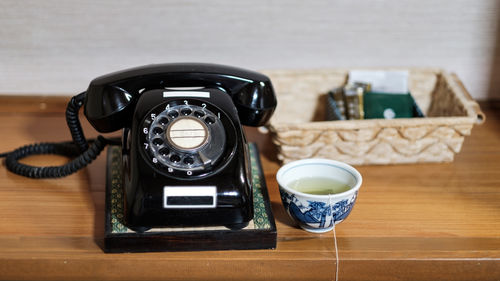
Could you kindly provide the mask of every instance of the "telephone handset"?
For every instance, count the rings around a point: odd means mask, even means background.
[[[113,73],[96,78],[89,85],[85,102],[85,114],[90,123],[100,132],[109,132],[123,128],[129,123],[137,100],[141,93],[148,90],[181,87],[198,87],[218,89],[228,94],[236,107],[242,124],[252,126],[260,126],[266,123],[272,114],[276,105],[276,98],[269,78],[262,74],[233,67],[211,64],[177,63],[179,64],[161,64],[139,67]]]
[[[277,103],[271,83],[267,76],[254,72],[232,67],[210,64],[181,63],[151,65],[124,70],[99,77],[91,82],[86,92],[74,97],[68,105],[67,118],[74,143],[50,144],[56,147],[31,149],[25,147],[5,155],[7,166],[10,170],[23,175],[48,177],[63,176],[87,165],[110,141],[100,136],[89,145],[85,139],[78,119],[78,109],[83,105],[85,115],[93,127],[100,132],[110,132],[123,129],[122,141],[124,201],[126,223],[130,228],[140,231],[153,227],[176,226],[221,225],[232,227],[243,227],[253,216],[252,192],[248,151],[242,125],[259,126],[266,124],[273,112]],[[16,161],[30,154],[50,153],[69,154],[64,152],[79,149],[82,153],[68,164],[73,166],[53,170],[27,166]]]

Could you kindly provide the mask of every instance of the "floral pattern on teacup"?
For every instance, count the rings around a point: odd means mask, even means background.
[[[351,211],[357,196],[357,191],[351,198],[338,201],[333,201],[333,206],[329,205],[328,202],[315,201],[311,200],[299,200],[294,194],[290,194],[285,191],[280,189],[281,198],[285,208],[290,215],[299,222],[305,223],[312,227],[319,228],[325,228],[333,226],[334,223],[338,223],[344,220],[348,216]]]

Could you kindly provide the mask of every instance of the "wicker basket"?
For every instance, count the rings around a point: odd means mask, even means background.
[[[412,95],[426,117],[422,118],[394,119],[390,120],[380,119],[340,121],[325,121],[325,115],[326,93],[331,89],[345,84],[347,80],[348,70],[342,69],[316,70],[279,70],[263,71],[272,79],[278,99],[278,106],[269,126],[274,142],[278,147],[278,158],[286,163],[294,160],[313,157],[334,159],[355,165],[430,162],[453,162],[454,154],[459,152],[465,136],[470,135],[473,125],[484,122],[485,117],[477,103],[473,100],[456,75],[447,73],[439,69],[409,69],[409,86]]]

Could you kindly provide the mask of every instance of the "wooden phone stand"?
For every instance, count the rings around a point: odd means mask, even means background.
[[[108,147],[107,164],[105,214],[105,226],[104,251],[111,253],[135,252],[173,251],[235,250],[254,249],[275,249],[277,232],[261,165],[257,146],[253,143],[249,145],[253,185],[254,217],[244,229],[232,230],[222,226],[209,227],[169,228],[154,228],[141,233],[133,231],[124,225],[123,193],[122,182],[121,147],[117,146]]]

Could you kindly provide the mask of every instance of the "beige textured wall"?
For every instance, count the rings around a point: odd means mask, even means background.
[[[0,5],[0,93],[39,94],[72,94],[85,90],[91,78],[119,69],[151,63],[189,61],[215,62],[253,69],[286,68],[406,66],[426,66],[439,67],[458,73],[475,99],[500,98],[499,84],[491,77],[500,77],[500,56],[498,24],[500,3],[494,0],[371,0],[332,0],[328,1],[272,0],[235,1],[231,0],[194,1],[127,0],[123,1],[1,0]]]

